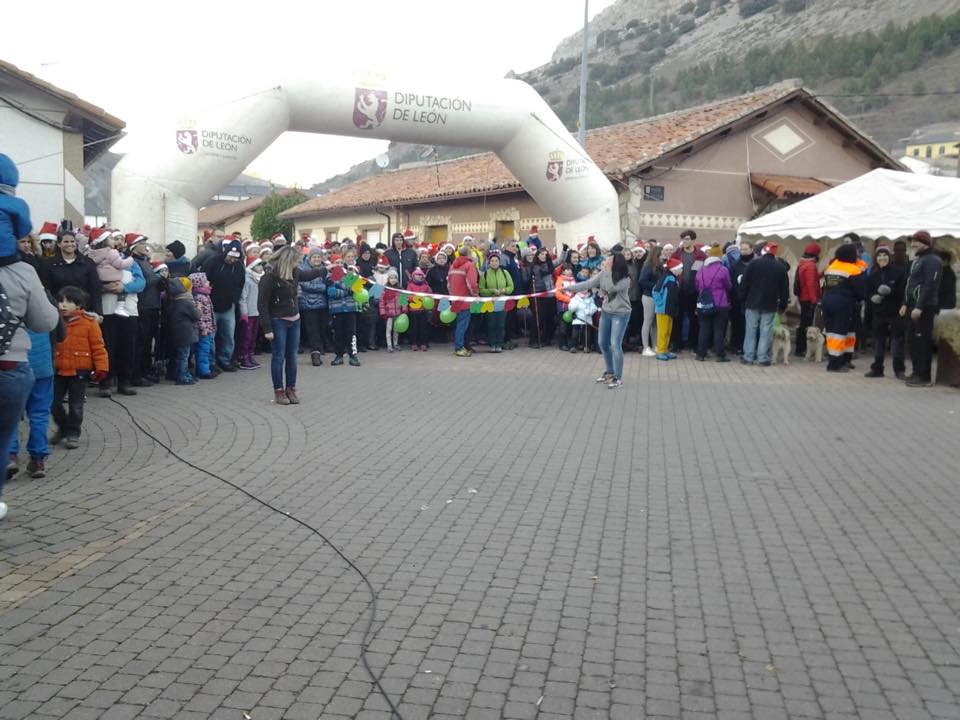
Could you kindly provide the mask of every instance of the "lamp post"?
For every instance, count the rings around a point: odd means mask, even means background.
[[[586,100],[588,69],[588,8],[589,0],[585,0],[584,5],[584,19],[580,85],[579,104],[578,133],[578,142],[583,148],[585,145],[586,115]]]

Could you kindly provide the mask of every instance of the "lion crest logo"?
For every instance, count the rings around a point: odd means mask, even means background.
[[[353,116],[353,124],[359,129],[373,129],[378,127],[385,121],[387,106],[387,92],[365,88],[356,88]]]
[[[549,154],[546,169],[546,179],[550,182],[556,182],[562,177],[564,169],[564,163],[565,157],[563,153],[559,151],[554,151]]]
[[[199,149],[198,132],[195,130],[183,129],[185,130],[177,130],[176,134],[177,148],[184,154],[189,155],[196,154]]]

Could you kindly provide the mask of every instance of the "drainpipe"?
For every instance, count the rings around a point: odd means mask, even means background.
[[[388,248],[392,247],[391,236],[391,218],[389,214],[382,212],[378,209],[375,208],[374,211],[387,219],[387,238],[388,242],[384,244],[386,244]]]

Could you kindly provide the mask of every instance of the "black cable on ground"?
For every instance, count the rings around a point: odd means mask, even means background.
[[[111,397],[111,401],[121,407],[138,430],[182,463],[231,487],[262,506],[295,522],[317,536],[327,545],[353,570],[359,575],[371,595],[370,612],[362,643],[361,657],[364,666],[378,690],[389,706],[393,715],[400,720],[405,720],[380,682],[380,676],[374,673],[367,659],[368,644],[377,610],[377,593],[365,573],[324,535],[311,525],[263,500],[236,484],[188,461],[175,452],[170,446],[160,440],[144,428],[134,416],[126,405]]]

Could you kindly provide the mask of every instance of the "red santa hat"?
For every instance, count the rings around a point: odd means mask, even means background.
[[[268,242],[261,246],[258,255],[261,258],[265,252],[273,253],[273,246]]]
[[[529,237],[539,237],[538,225],[532,225],[529,233]]]
[[[426,244],[422,244],[417,247],[418,256],[424,254],[430,254],[430,246]]]
[[[408,228],[403,232],[403,238],[405,243],[411,244],[417,239],[417,235],[412,229]]]
[[[376,265],[378,267],[389,267],[390,264],[388,260],[385,255],[381,255],[378,259]]]
[[[160,274],[159,273],[165,270],[169,270],[168,266],[164,263],[159,261],[152,261],[151,265],[156,273]]]
[[[92,230],[89,239],[89,243],[91,247],[97,247],[107,241],[111,234],[109,229],[104,227],[100,227]]]
[[[117,229],[112,229],[110,232],[110,236],[114,238],[120,239],[124,239],[124,234],[121,230]]]
[[[129,233],[124,236],[124,239],[127,249],[131,249],[131,248],[139,243],[147,241],[147,237],[142,235],[138,233]]]
[[[56,241],[57,237],[58,227],[56,223],[52,222],[44,222],[39,233],[38,238],[41,241],[47,240]]]
[[[286,244],[287,240],[283,234],[278,232],[271,235],[271,240],[274,246]]]
[[[667,262],[666,266],[668,270],[672,272],[678,268],[682,269],[683,264],[681,259],[677,258],[671,257]]]
[[[247,269],[252,269],[262,264],[263,261],[257,256],[250,256],[246,258],[246,265]]]

